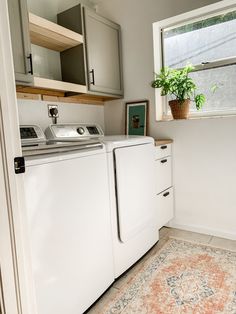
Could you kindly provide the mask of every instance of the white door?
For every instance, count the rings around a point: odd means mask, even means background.
[[[1,307],[0,314],[17,314],[21,312],[18,312],[17,296],[15,292],[16,286],[16,279],[14,275],[14,271],[12,251],[11,233],[10,229],[9,220],[10,209],[7,200],[7,196],[5,184],[6,183],[5,179],[6,177],[4,173],[3,160],[2,149],[1,130],[0,132],[0,305]],[[0,122],[0,131],[1,129],[1,120]]]
[[[0,108],[0,259],[1,277],[0,289],[2,293],[0,298],[1,310],[4,314],[36,314],[34,306],[33,298],[31,294],[30,275],[28,277],[29,265],[27,240],[24,236],[24,215],[23,184],[21,175],[15,175],[14,170],[14,157],[21,155],[20,137],[15,87],[13,63],[8,15],[7,0],[0,0],[0,97],[1,101]]]
[[[118,213],[119,235],[121,241],[126,242],[144,229],[152,226],[155,220],[155,174],[154,151],[153,144],[147,144],[145,145],[140,145],[115,149],[116,181],[116,186]]]

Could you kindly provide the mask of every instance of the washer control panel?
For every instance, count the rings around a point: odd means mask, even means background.
[[[77,127],[77,132],[81,135],[83,135],[85,133],[85,129],[83,127],[79,127],[78,129]]]
[[[39,126],[33,125],[21,125],[20,128],[20,134],[22,146],[27,145],[31,145],[46,142],[46,139],[44,134],[42,130]]]
[[[50,140],[64,141],[77,140],[81,140],[91,138],[98,138],[103,136],[104,134],[100,126],[96,125],[84,124],[53,124],[48,127],[45,131],[46,138]]]

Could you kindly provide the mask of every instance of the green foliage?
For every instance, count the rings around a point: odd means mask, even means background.
[[[152,83],[152,88],[161,88],[161,95],[164,96],[171,95],[181,102],[185,101],[183,100],[194,98],[192,99],[196,104],[197,110],[200,110],[205,102],[205,96],[202,94],[195,95],[195,91],[197,88],[193,80],[189,77],[189,73],[194,69],[192,65],[186,65],[183,69],[177,70],[179,69],[173,69],[166,67],[160,70],[160,74],[155,74],[155,79]]]
[[[196,95],[194,99],[196,106],[197,110],[200,110],[202,107],[206,100],[205,95],[201,94],[197,94],[199,95]]]
[[[215,84],[213,85],[212,85],[210,90],[211,90],[212,93],[215,93],[219,88],[220,87],[216,84]]]

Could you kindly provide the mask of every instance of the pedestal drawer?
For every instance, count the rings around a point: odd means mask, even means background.
[[[158,160],[155,161],[156,165],[155,170],[156,168],[156,194],[158,194],[172,186],[172,168],[171,166],[172,162],[172,158],[170,157],[165,157],[165,158]]]
[[[162,159],[160,158],[166,157],[171,155],[171,144],[163,144],[165,145],[156,146],[155,149],[155,160],[158,159]]]
[[[157,207],[156,205],[157,211],[157,221],[158,229],[162,228],[165,225],[174,217],[174,213],[173,196],[173,189],[171,186],[171,188],[157,195]]]

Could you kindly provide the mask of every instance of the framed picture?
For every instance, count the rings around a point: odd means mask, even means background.
[[[129,135],[139,135],[146,136],[148,133],[148,107],[149,103],[146,99],[142,101],[130,102],[126,103],[126,134]]]

